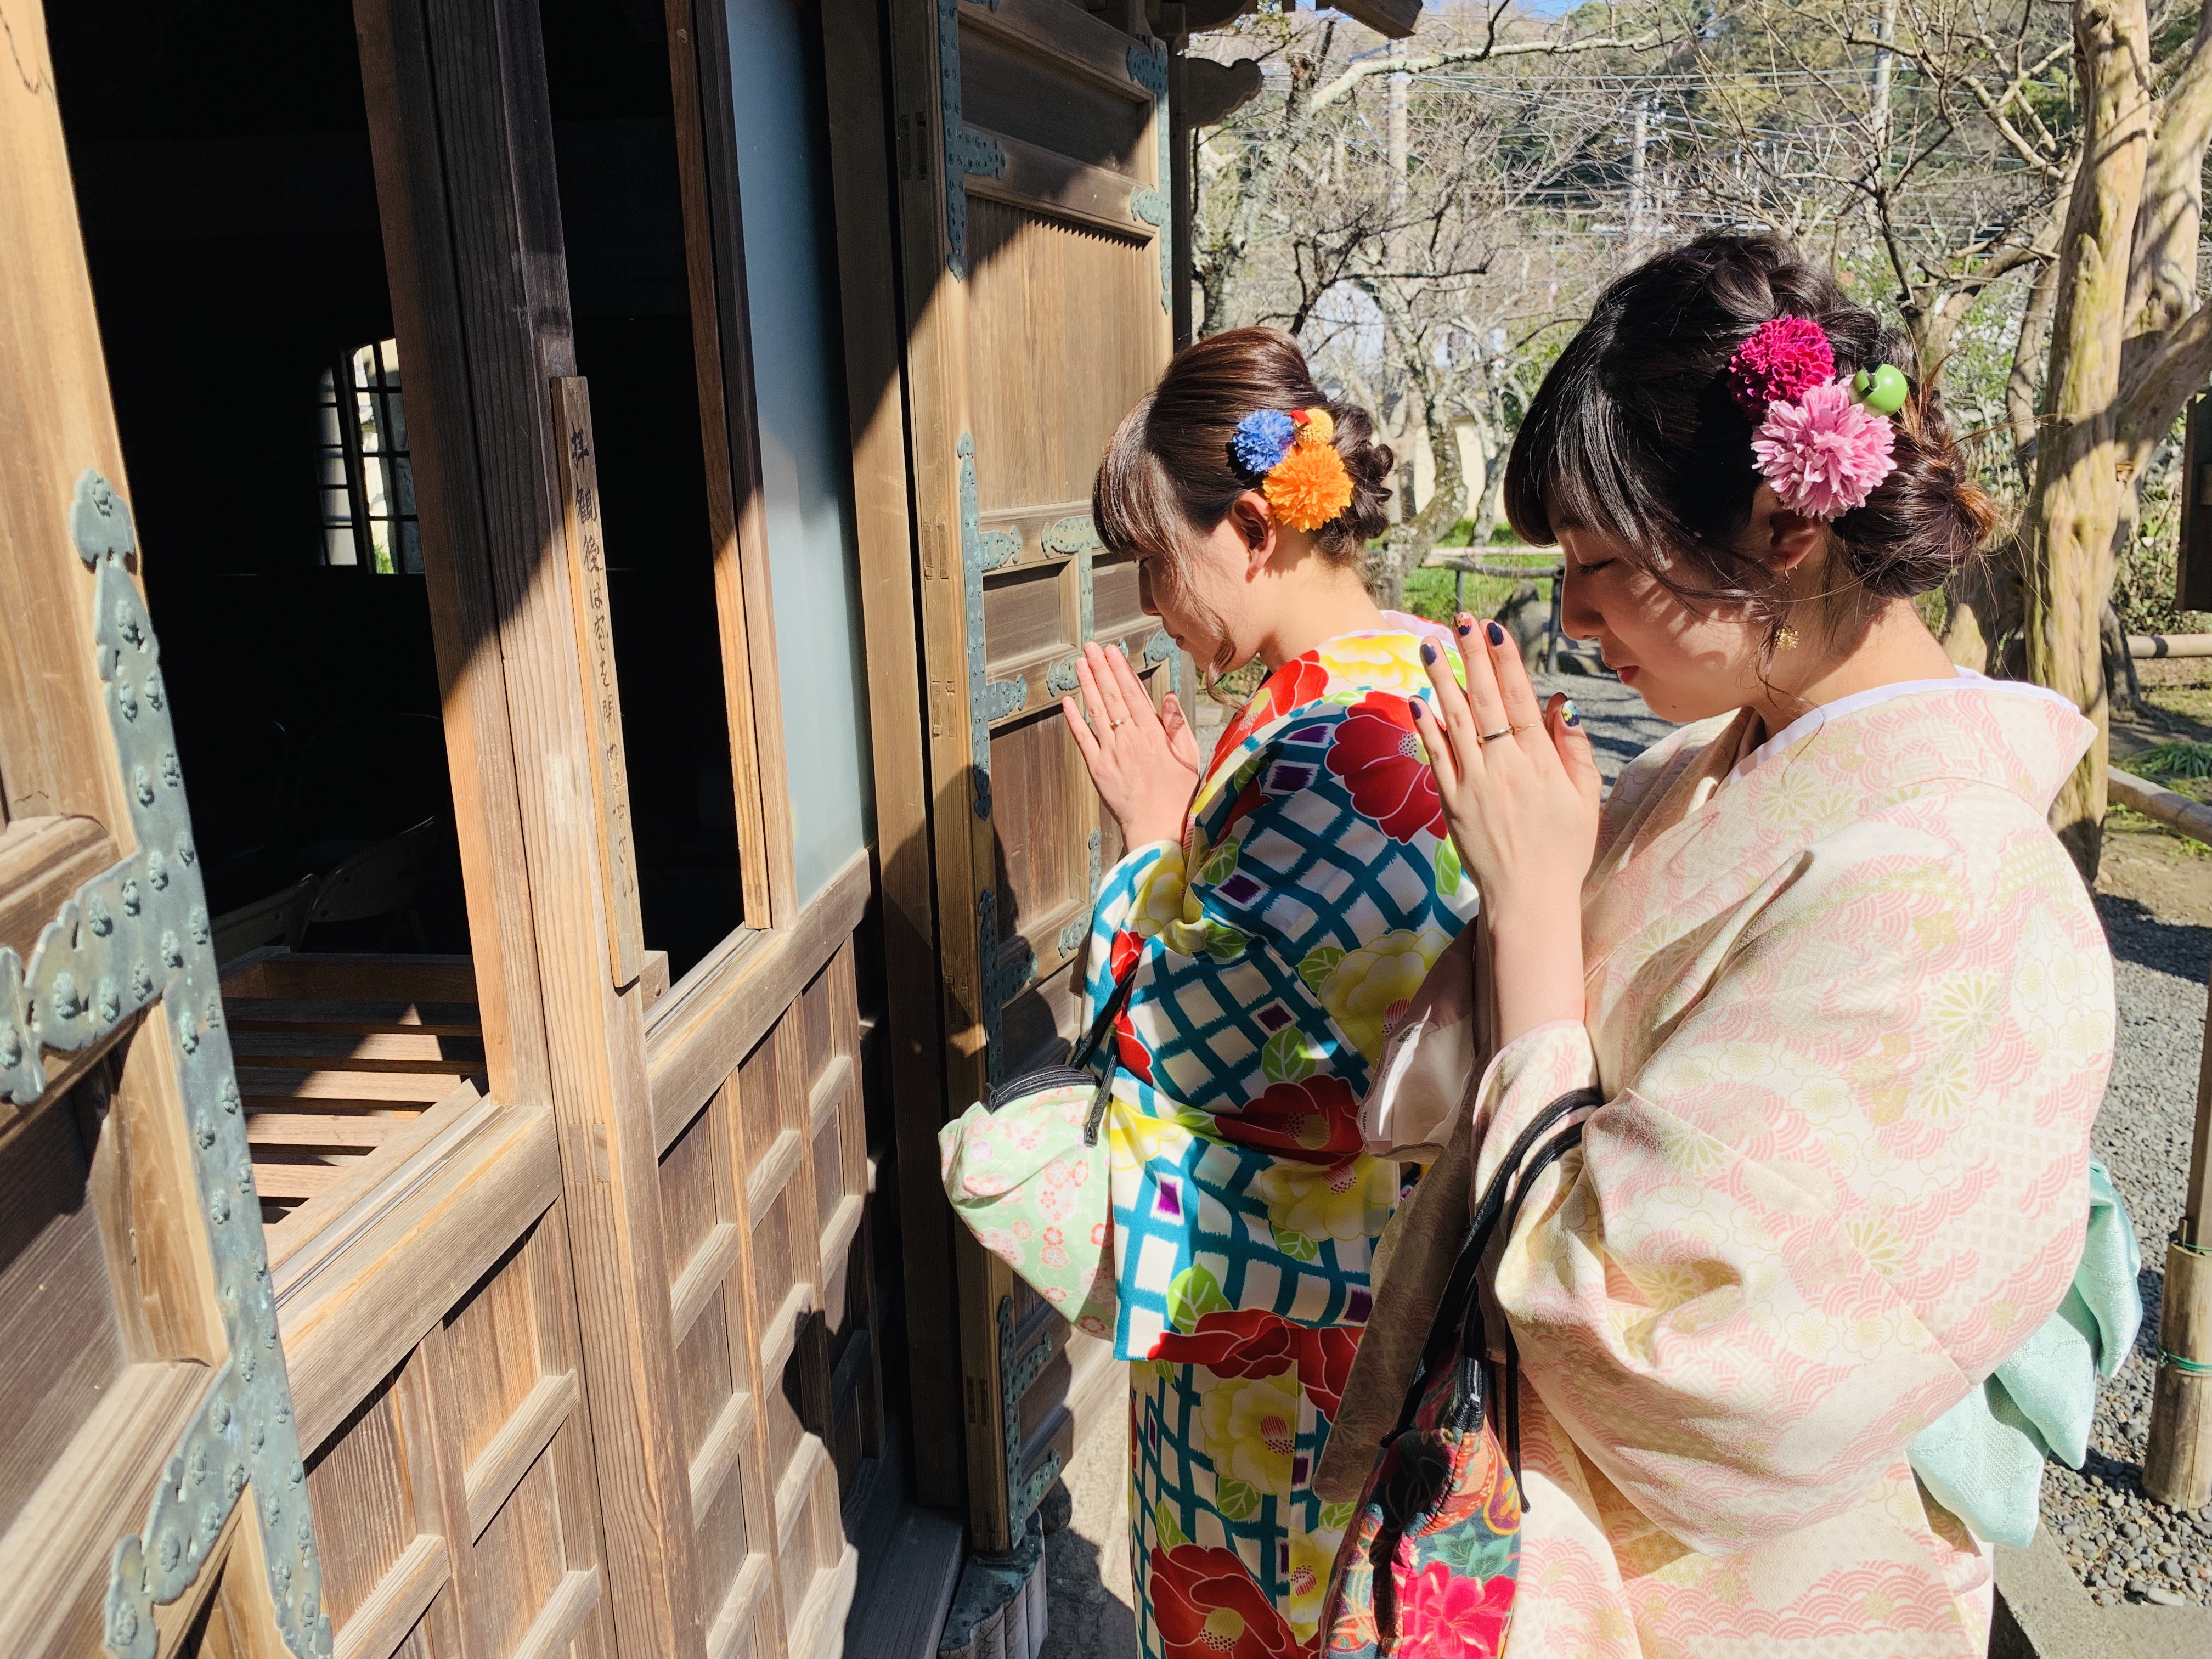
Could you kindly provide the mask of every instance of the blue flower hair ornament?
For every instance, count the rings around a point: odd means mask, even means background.
[[[1282,461],[1294,443],[1297,427],[1287,413],[1265,408],[1247,415],[1238,422],[1231,442],[1231,457],[1241,470],[1255,477],[1263,477]]]

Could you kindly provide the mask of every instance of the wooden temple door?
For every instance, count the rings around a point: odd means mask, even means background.
[[[273,1659],[331,1653],[323,1573],[196,848],[153,628],[144,605],[120,456],[40,9],[12,9],[13,73],[0,88],[0,323],[9,364],[0,385],[0,1650],[15,1658],[99,1652],[139,1659],[184,1650]]]
[[[1085,640],[1124,649],[1158,699],[1183,672],[1180,655],[1139,605],[1134,563],[1103,553],[1089,516],[1091,482],[1103,447],[1123,414],[1156,380],[1171,351],[1167,48],[1146,31],[1141,3],[1087,9],[1074,0],[893,0],[890,31],[913,477],[948,1109],[955,1114],[997,1081],[1059,1054],[1078,1020],[1082,959],[1095,887],[1122,851],[1058,712]],[[1069,1343],[1070,1326],[963,1232],[957,1240],[970,1537],[986,1553],[1036,1547],[1031,1517],[1093,1412],[1121,1415],[1121,1370],[1103,1342]]]

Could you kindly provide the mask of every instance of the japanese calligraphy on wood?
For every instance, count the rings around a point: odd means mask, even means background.
[[[644,951],[603,536],[586,381],[580,376],[552,378],[551,389],[563,522],[580,669],[587,696],[593,738],[592,781],[610,932],[610,965],[614,985],[628,986],[642,972]]]

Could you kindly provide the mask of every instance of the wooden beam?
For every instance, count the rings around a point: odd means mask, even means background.
[[[555,1119],[593,1455],[600,1473],[605,1593],[621,1648],[677,1659],[699,1659],[702,1640],[692,1583],[690,1520],[674,1371],[653,1125],[646,1078],[641,994],[610,984],[608,917],[597,833],[590,820],[591,723],[575,645],[574,603],[566,564],[549,381],[575,372],[548,93],[535,0],[427,0],[419,14],[391,0],[357,0],[384,11],[407,73],[395,76],[402,127],[431,149],[438,164],[411,186],[448,230],[444,351],[422,368],[456,380],[453,406],[472,416],[474,502],[495,625],[481,642],[502,676],[519,806],[520,844],[548,1066],[543,1086]]]
[[[0,431],[7,434],[5,483],[0,493],[0,820],[54,815],[86,816],[107,827],[122,852],[131,848],[131,820],[92,650],[94,584],[85,580],[70,535],[69,505],[82,472],[94,467],[127,499],[127,481],[110,401],[99,321],[94,311],[41,9],[12,8],[6,26],[9,72],[0,77],[0,226],[6,228],[8,255],[0,266]]]
[[[919,644],[918,580],[904,408],[893,166],[880,0],[823,0],[820,14],[826,78],[848,94],[830,100],[828,131],[837,240],[861,606],[867,668],[888,1061],[884,1067],[896,1132],[900,1245],[912,1411],[915,1423],[958,1424],[962,1394],[953,1306],[951,1218],[938,1187],[936,1133],[946,1117],[940,1069],[937,934],[930,842],[925,681]],[[927,1507],[950,1508],[959,1503],[963,1470],[958,1431],[915,1437],[915,1501]]]
[[[797,908],[795,866],[750,337],[726,0],[665,0],[689,279],[708,471],[709,501],[725,683],[738,793],[745,922],[750,927],[788,925]]]
[[[419,1533],[334,1637],[333,1659],[391,1659],[452,1576],[449,1553],[442,1535]]]
[[[635,982],[642,975],[645,953],[606,564],[587,385],[581,376],[555,376],[550,389],[555,456],[580,676],[586,690],[591,744],[589,769],[604,903],[608,928],[611,981],[617,989]]]
[[[657,1006],[646,1046],[657,1147],[663,1152],[858,927],[868,898],[871,869],[867,854],[856,854],[788,927],[765,936],[747,935],[727,941]]]
[[[542,1107],[518,1110],[464,1150],[329,1261],[293,1297],[280,1299],[279,1312],[302,1448],[316,1447],[560,1194],[560,1172],[551,1114]]]
[[[501,1100],[544,1100],[551,1087],[513,732],[501,661],[499,606],[493,591],[489,543],[492,528],[483,510],[458,260],[422,7],[401,0],[355,0],[356,20],[394,326],[406,378],[411,463],[472,953],[471,992],[482,1004],[490,1092]],[[270,987],[262,995],[313,994]]]
[[[580,1393],[573,1370],[540,1376],[529,1393],[465,1470],[465,1483],[471,1540],[477,1540],[576,1407]]]

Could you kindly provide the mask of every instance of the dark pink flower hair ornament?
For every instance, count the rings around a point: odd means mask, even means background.
[[[1760,422],[1752,443],[1756,465],[1786,509],[1828,521],[1863,504],[1894,468],[1895,428],[1888,417],[1905,403],[1908,387],[1900,371],[1885,363],[1874,374],[1860,373],[1850,385],[1837,378],[1834,350],[1820,325],[1807,318],[1784,314],[1764,322],[1732,356],[1728,368],[1729,390],[1747,415]]]

